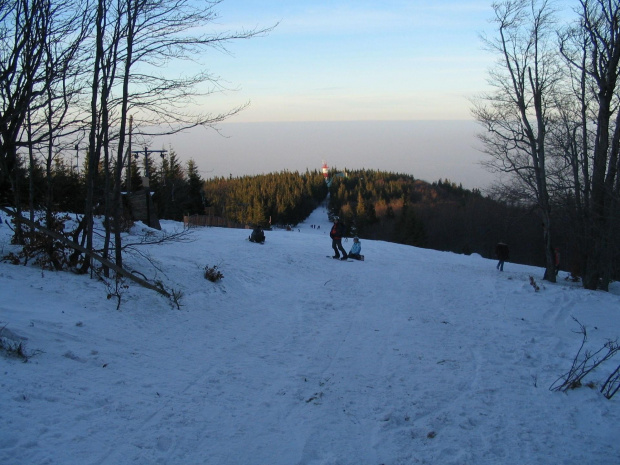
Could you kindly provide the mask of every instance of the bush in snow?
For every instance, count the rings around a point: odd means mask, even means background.
[[[24,243],[22,249],[17,253],[11,253],[1,259],[14,264],[26,264],[32,261],[37,265],[44,269],[57,270],[65,270],[69,268],[70,260],[70,256],[73,250],[67,247],[63,242],[53,238],[37,230],[24,227]],[[58,214],[54,214],[51,221],[52,225],[47,225],[50,229],[59,234],[65,235],[65,222],[70,219],[68,216],[62,216]],[[15,218],[11,222],[15,224]]]
[[[29,357],[26,352],[24,342],[22,338],[5,327],[0,328],[0,351],[4,352],[7,356],[19,358],[26,362],[28,361]]]
[[[209,267],[209,265],[205,266],[205,274],[204,274],[206,279],[212,282],[216,282],[220,280],[224,277],[222,273],[219,271],[217,266]]]

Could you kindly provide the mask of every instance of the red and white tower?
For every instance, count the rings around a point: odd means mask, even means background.
[[[322,172],[325,179],[327,181],[329,177],[328,165],[327,164],[324,160],[322,166]]]

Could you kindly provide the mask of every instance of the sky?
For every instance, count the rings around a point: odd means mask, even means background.
[[[589,335],[582,351],[593,353],[620,335],[619,283],[612,283],[609,293],[584,290],[561,270],[557,284],[542,282],[543,269],[506,262],[503,273],[496,270],[496,260],[361,239],[363,261],[333,261],[326,208],[322,206],[293,231],[267,230],[265,245],[250,243],[246,229],[192,228],[184,240],[147,245],[168,233],[183,232],[183,224],[163,220],[161,232],[137,222],[122,242],[142,245],[125,249],[125,266],[180,296],[180,308],[159,294],[128,282],[117,287],[86,275],[40,270],[31,259],[26,267],[0,262],[0,337],[3,345],[20,344],[29,361],[0,355],[0,463],[15,465],[48,464],[117,465],[187,464],[192,465],[343,465],[452,464],[456,465],[613,464],[619,458],[620,393],[608,400],[598,391],[618,362],[618,354],[583,379],[583,387],[563,393],[550,390],[569,370],[582,344],[581,324]],[[0,224],[0,252],[18,252],[5,222]],[[214,284],[204,278],[205,268],[217,267],[224,277]]]
[[[482,154],[476,146],[475,134],[481,129],[471,124],[470,99],[485,89],[487,72],[494,58],[482,50],[479,34],[488,30],[492,10],[489,1],[329,1],[225,0],[216,7],[220,16],[207,30],[229,31],[276,26],[265,36],[229,43],[227,54],[213,50],[199,60],[219,81],[225,90],[201,102],[201,109],[215,113],[248,103],[249,107],[219,127],[225,140],[216,142],[201,129],[175,137],[160,137],[153,144],[175,148],[182,158],[194,158],[206,177],[265,173],[265,163],[280,170],[319,169],[324,158],[330,166],[356,168],[372,165],[377,157],[405,173],[431,181],[447,177],[470,188],[489,185],[491,177],[479,164]],[[344,135],[332,130],[325,133],[315,123],[389,122],[418,121],[460,121],[468,130],[446,133],[443,127],[426,126],[423,135],[435,141],[430,148],[414,136],[421,131],[414,129],[380,150],[361,158],[355,140],[368,130],[361,124]],[[304,150],[303,161],[280,163],[280,159],[290,157],[289,147],[280,143],[291,127],[272,123],[296,123]],[[254,132],[270,133],[269,141],[251,141]],[[432,168],[439,160],[447,166],[445,174],[439,174]],[[384,137],[381,131],[374,131],[371,145],[378,145]],[[350,147],[330,154],[331,145]],[[253,151],[241,151],[240,144],[253,146]],[[249,126],[236,123],[254,123],[258,129],[250,130]],[[453,157],[460,157],[463,163],[452,165]],[[354,155],[356,165],[347,164]],[[460,166],[464,163],[469,167],[464,172]]]
[[[481,50],[478,34],[487,28],[491,13],[490,2],[486,1],[303,1],[257,1],[225,0],[218,6],[222,29],[258,28],[278,25],[268,35],[242,42],[232,43],[229,48],[231,55],[209,55],[207,64],[212,70],[239,91],[226,95],[237,102],[251,101],[251,106],[234,120],[241,122],[288,121],[431,120],[471,119],[468,98],[485,88],[485,74],[491,58]]]

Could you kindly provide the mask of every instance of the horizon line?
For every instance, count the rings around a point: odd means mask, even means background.
[[[343,123],[375,123],[398,122],[412,122],[410,123],[419,122],[466,122],[477,123],[476,119],[456,119],[453,118],[449,119],[380,119],[372,120],[368,119],[352,120],[292,120],[284,121],[286,120],[263,121],[231,121],[225,120],[216,124],[244,124],[267,123]]]

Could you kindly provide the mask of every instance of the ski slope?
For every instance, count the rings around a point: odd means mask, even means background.
[[[181,310],[160,295],[132,284],[120,289],[121,307],[100,280],[0,262],[0,326],[6,339],[24,342],[29,362],[0,356],[0,463],[10,465],[55,464],[379,465],[416,464],[615,464],[620,456],[620,398],[606,399],[596,389],[582,388],[564,394],[549,391],[549,386],[567,371],[582,341],[575,318],[588,329],[588,347],[594,350],[620,335],[620,287],[614,282],[609,293],[587,291],[562,279],[554,285],[540,281],[543,270],[506,262],[504,273],[497,272],[494,260],[361,239],[365,262],[345,262],[324,259],[332,252],[326,210],[322,207],[291,231],[267,231],[264,246],[248,242],[249,230],[192,228],[187,241],[148,246],[126,257],[126,264],[181,294]],[[13,249],[6,223],[0,224],[0,251],[3,256]],[[160,234],[139,223],[125,242]],[[586,379],[600,384],[620,360],[616,360]],[[225,277],[216,284],[204,279],[204,268],[216,266]],[[163,220],[164,231],[181,231],[182,224]],[[529,283],[532,275],[541,288],[537,293]],[[353,241],[342,243],[348,252]]]

